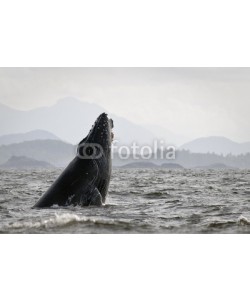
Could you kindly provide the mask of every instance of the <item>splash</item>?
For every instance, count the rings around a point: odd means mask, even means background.
[[[34,221],[23,221],[25,222],[19,221],[9,224],[8,224],[7,228],[18,229],[27,228],[25,229],[33,228],[47,228],[62,227],[72,225],[78,223],[99,223],[112,224],[115,222],[112,220],[107,220],[95,218],[87,217],[71,213],[58,214],[57,213],[52,217],[44,220]]]
[[[245,217],[244,216],[240,216],[238,219],[237,223],[240,225],[250,225],[250,221]]]

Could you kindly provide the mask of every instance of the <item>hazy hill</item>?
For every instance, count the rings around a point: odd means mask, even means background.
[[[187,143],[180,147],[182,149],[188,150],[192,152],[193,153],[213,153],[226,155],[232,153],[230,154],[236,155],[241,154],[250,153],[250,142],[244,143],[238,143],[224,137],[220,137],[212,136],[213,137],[200,138]]]
[[[135,168],[139,169],[140,168],[144,169],[151,168],[156,169],[154,168],[172,169],[183,169],[183,167],[181,165],[173,163],[165,163],[160,165],[152,162],[143,161],[139,161],[139,162],[130,163],[120,166],[122,168],[127,168],[127,169],[131,168]]]
[[[0,136],[0,145],[7,145],[15,143],[20,143],[25,141],[40,140],[59,140],[59,138],[55,135],[47,131],[43,130],[35,130],[25,133],[10,134],[6,135]]]
[[[154,134],[155,137],[159,140],[163,140],[166,145],[176,146],[177,147],[190,140],[186,137],[182,135],[172,132],[171,131],[166,129],[163,127],[157,125],[151,124],[144,124],[143,126]]]
[[[13,134],[20,132],[26,132],[38,129],[37,128],[51,132],[61,139],[69,142],[75,144],[82,140],[88,133],[99,114],[106,111],[104,107],[94,104],[80,101],[74,98],[63,98],[57,102],[54,106],[39,108],[27,111],[22,111],[10,108],[4,105],[0,104],[0,135]],[[127,144],[136,141],[143,143],[152,141],[155,135],[148,130],[123,118],[110,114],[114,121],[115,127],[114,129],[115,139],[119,138],[122,142]]]
[[[13,156],[23,156],[37,160],[47,162],[55,166],[59,167],[67,165],[73,158],[75,155],[75,147],[72,145],[61,141],[51,140],[38,140],[36,141],[28,141],[21,143],[17,144],[5,145],[0,146],[0,165],[6,162]]]
[[[106,110],[102,107],[96,104],[81,101],[74,98],[67,97],[60,100],[54,105],[50,107],[43,107],[27,111],[23,111],[11,108],[4,105],[0,104],[0,136],[4,135],[2,143],[0,137],[0,144],[9,144],[15,142],[22,142],[28,138],[23,136],[17,136],[16,133],[21,132],[32,132],[35,134],[28,140],[40,139],[60,139],[75,144],[82,140],[88,133],[98,115]],[[110,114],[114,121],[114,129],[115,139],[119,140],[120,144],[130,144],[134,141],[142,145],[152,145],[153,140],[157,139],[163,139],[168,144],[179,145],[181,141],[186,141],[185,137],[178,135],[159,126],[151,125],[147,125],[141,126],[116,115]],[[237,143],[223,137],[208,137],[194,140],[183,145],[180,149],[187,149],[194,153],[208,153],[227,154],[231,153],[235,155],[250,152],[250,143]],[[46,133],[44,138],[41,137],[41,132],[36,130],[39,129]],[[48,136],[49,132],[53,133]]]
[[[26,156],[12,156],[7,162],[1,165],[0,164],[0,168],[5,169],[50,169],[54,167],[54,166],[46,162],[33,159],[25,157]]]
[[[174,168],[183,166],[185,168],[194,168],[198,167],[203,168],[216,168],[228,166],[235,168],[250,168],[250,153],[243,155],[237,155],[239,156],[231,155],[223,156],[215,154],[193,153],[184,150],[182,151],[176,151],[176,160],[170,160],[154,159],[154,154],[150,160],[144,160],[139,157],[138,160],[134,160],[132,156],[125,160],[119,157],[118,153],[114,153],[113,157],[113,166],[122,166],[132,164],[134,168],[138,163],[144,167],[151,167],[155,165],[165,168]],[[23,156],[40,161],[47,162],[57,167],[64,167],[75,157],[76,151],[76,146],[58,140],[36,140],[34,141],[28,141],[16,144],[6,145],[0,146],[0,165],[5,163],[13,156]]]
[[[198,167],[203,168],[211,168],[211,166],[214,168],[219,166],[223,164],[224,165],[231,168],[235,168],[248,169],[250,168],[250,153],[238,155],[230,155],[224,156],[213,153],[192,153],[189,151],[181,150],[183,151],[178,151],[176,154],[176,158],[174,162],[179,164],[185,167],[186,168],[194,168]]]

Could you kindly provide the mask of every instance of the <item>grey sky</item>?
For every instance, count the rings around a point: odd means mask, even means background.
[[[142,124],[155,124],[174,132],[192,138],[213,135],[222,135],[239,142],[250,141],[250,125],[249,121],[250,103],[250,68],[0,68],[0,103],[24,110],[44,106],[51,106],[61,98],[67,96],[76,97],[83,101],[93,102],[105,107],[108,111],[126,118],[134,122]]]

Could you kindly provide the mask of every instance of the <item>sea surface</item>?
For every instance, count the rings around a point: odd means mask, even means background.
[[[112,176],[107,203],[104,207],[70,207],[62,208],[55,206],[48,209],[30,209],[53,182],[62,170],[57,169],[48,171],[41,170],[27,171],[0,171],[0,233],[71,233],[86,234],[90,233],[103,234],[114,234],[121,233],[132,234],[136,233],[143,234],[159,234],[222,233],[232,234],[237,233],[250,233],[250,170],[177,170],[145,169],[114,169]]]

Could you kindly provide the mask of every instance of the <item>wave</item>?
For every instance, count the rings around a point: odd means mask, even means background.
[[[25,228],[28,229],[51,228],[58,227],[62,227],[79,223],[91,223],[96,224],[111,225],[116,224],[114,220],[99,218],[94,218],[82,216],[80,216],[76,214],[68,213],[60,214],[54,213],[56,214],[52,217],[48,219],[44,219],[37,221],[19,221],[6,225],[10,229],[21,229]]]
[[[250,221],[245,217],[244,216],[240,216],[238,219],[237,223],[240,225],[250,225]]]
[[[238,226],[246,225],[250,225],[250,220],[249,220],[245,217],[244,216],[240,216],[237,221],[232,220],[224,221],[217,221],[211,222],[208,226],[208,227],[213,228],[222,228],[234,225],[240,225]]]
[[[153,199],[158,198],[168,198],[172,196],[167,192],[165,191],[156,191],[154,192],[149,192],[144,194],[143,196],[147,198]]]
[[[208,228],[223,228],[230,227],[237,224],[237,222],[235,221],[215,221],[213,222],[212,222],[208,224]]]

